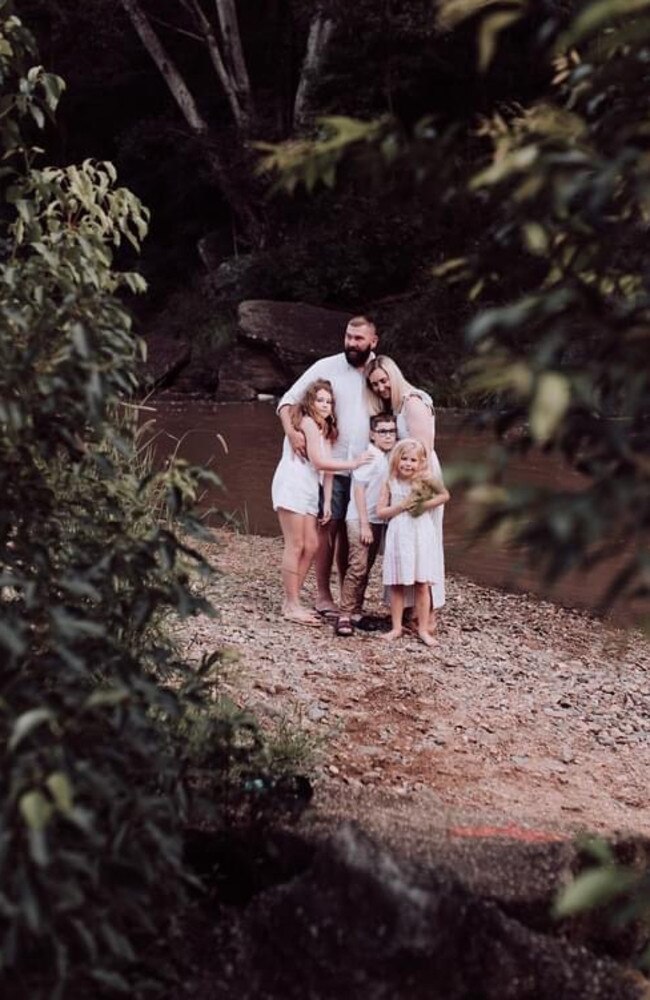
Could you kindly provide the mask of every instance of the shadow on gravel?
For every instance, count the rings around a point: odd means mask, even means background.
[[[180,996],[202,1000],[425,1000],[636,1000],[648,996],[647,981],[631,967],[647,937],[637,926],[635,933],[611,938],[598,920],[586,919],[556,925],[548,915],[556,885],[581,861],[571,844],[523,845],[489,842],[446,846],[440,866],[411,862],[384,848],[354,824],[344,822],[327,840],[305,838],[293,832],[262,830],[215,835],[195,831],[188,844],[188,856],[207,887],[183,931],[191,968]]]

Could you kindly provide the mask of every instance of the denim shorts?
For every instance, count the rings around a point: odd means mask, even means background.
[[[351,476],[335,474],[333,478],[332,495],[332,520],[341,520],[345,519],[350,498],[351,486]],[[319,487],[319,516],[322,516],[323,510],[323,487]]]

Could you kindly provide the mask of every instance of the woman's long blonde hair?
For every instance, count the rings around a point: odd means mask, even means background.
[[[371,413],[391,412],[396,414],[400,410],[404,397],[411,392],[417,393],[417,389],[407,381],[397,364],[389,357],[385,355],[380,355],[369,361],[365,369],[366,383],[366,397],[368,408]],[[390,406],[372,390],[369,380],[371,374],[377,370],[382,370],[388,377],[391,389]]]
[[[310,383],[298,405],[293,424],[298,428],[303,416],[310,416],[323,431],[325,439],[333,443],[338,439],[338,428],[335,405],[335,398],[331,382],[322,378]],[[315,413],[314,406],[316,396],[322,389],[329,393],[332,403],[332,410],[330,416],[324,421]]]

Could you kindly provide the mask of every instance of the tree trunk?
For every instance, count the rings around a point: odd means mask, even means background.
[[[199,0],[190,0],[190,6],[198,27],[205,39],[211,61],[228,99],[235,122],[239,130],[245,134],[250,130],[250,109],[242,105],[239,91],[237,85],[225,63],[211,24],[200,5]]]
[[[176,67],[164,48],[140,5],[138,0],[120,0],[145,48],[157,66],[192,132],[202,135],[208,132],[208,126],[199,111],[192,95]]]
[[[151,25],[138,0],[120,0],[145,48],[157,66],[189,127],[201,141],[209,169],[229,206],[239,221],[247,238],[255,245],[261,243],[262,231],[261,223],[252,207],[239,188],[233,181],[216,147],[208,124],[201,114],[190,90]]]
[[[224,55],[224,60],[229,70],[241,107],[250,128],[253,118],[253,105],[250,82],[244,57],[239,26],[234,0],[214,0],[221,30]]]
[[[306,52],[295,97],[293,119],[294,128],[298,129],[305,126],[309,118],[310,106],[310,97],[314,82],[322,70],[328,45],[336,24],[332,19],[325,16],[322,12],[318,12],[310,23]]]

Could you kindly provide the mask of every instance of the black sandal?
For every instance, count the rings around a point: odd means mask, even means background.
[[[314,610],[322,619],[326,621],[330,621],[336,623],[339,617],[339,612],[332,608],[326,608],[320,609],[314,605]]]
[[[337,619],[334,630],[336,636],[347,637],[354,635],[354,627],[349,616],[345,615],[340,615]]]

